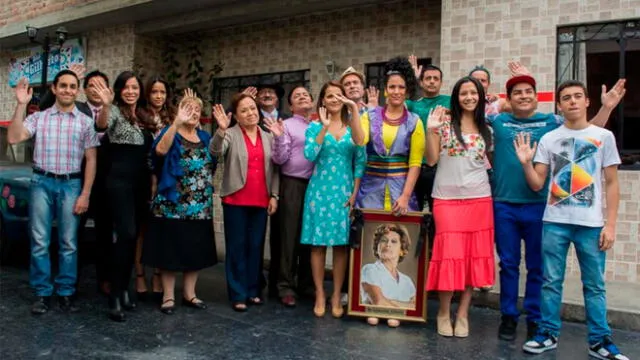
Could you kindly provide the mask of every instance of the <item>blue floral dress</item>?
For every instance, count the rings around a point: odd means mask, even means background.
[[[180,165],[183,169],[184,175],[178,178],[177,187],[178,197],[178,201],[174,203],[161,194],[157,194],[151,206],[153,216],[158,217],[174,219],[203,220],[208,219],[212,219],[212,210],[213,206],[212,202],[213,190],[212,181],[214,164],[208,156],[208,150],[206,144],[198,143],[197,144],[181,139],[183,146],[181,150],[182,154],[180,161]]]
[[[306,131],[305,138],[304,157],[316,164],[310,180],[305,197],[301,243],[316,246],[341,246],[349,244],[349,231],[350,227],[349,210],[345,205],[352,194],[354,183],[354,178],[362,177],[366,163],[366,155],[362,148],[353,143],[350,127],[347,127],[345,134],[338,140],[327,132],[322,145],[317,144],[316,138],[323,126],[318,122],[312,122]]]

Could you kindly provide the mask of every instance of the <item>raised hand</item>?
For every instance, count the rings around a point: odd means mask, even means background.
[[[258,92],[256,87],[250,86],[243,90],[242,93],[250,96],[255,99],[257,95]]]
[[[283,135],[285,130],[283,121],[282,119],[278,119],[277,121],[271,118],[265,116],[264,120],[264,124],[267,128],[274,136],[279,137]]]
[[[336,94],[335,97],[343,104],[349,107],[357,107],[357,105],[355,102],[340,94]]]
[[[29,87],[29,81],[25,78],[21,78],[17,85],[15,89],[16,99],[19,104],[26,105],[31,101],[33,93],[33,89]]]
[[[433,130],[438,129],[443,126],[445,121],[446,109],[439,105],[430,110],[429,116],[427,120],[427,128]]]
[[[74,63],[69,66],[69,70],[75,73],[79,80],[80,81],[81,81],[85,78],[86,68],[83,64],[79,63]]]
[[[611,109],[615,108],[620,102],[624,96],[626,92],[625,85],[627,79],[619,79],[613,87],[607,93],[606,85],[602,85],[601,101],[602,105],[606,108]]]
[[[523,65],[518,61],[509,61],[508,63],[508,67],[511,73],[512,78],[513,77],[517,76],[526,75],[531,76],[531,72]]]
[[[328,128],[330,124],[330,119],[327,113],[327,111],[325,107],[320,107],[318,111],[320,120],[324,128]]]
[[[216,104],[213,108],[213,114],[216,121],[220,130],[225,131],[229,126],[231,122],[232,114],[231,112],[225,114],[225,110],[223,106],[220,104]]]
[[[368,101],[367,106],[370,110],[371,109],[378,107],[379,103],[379,91],[375,86],[371,85],[368,89],[366,89],[367,99]]]
[[[499,100],[499,95],[498,95],[494,93],[490,93],[486,95],[486,98],[489,103],[495,102],[495,101]]]
[[[526,133],[520,132],[514,140],[514,147],[518,158],[521,164],[526,164],[532,161],[536,152],[537,144],[535,141],[531,147],[531,133]]]
[[[413,54],[409,56],[408,59],[414,71],[415,76],[418,80],[419,79],[422,72],[422,65],[418,65],[417,61],[417,57]]]
[[[179,107],[174,123],[178,127],[189,121],[195,113],[195,108],[192,102],[184,102],[184,101],[180,103]]]
[[[196,98],[197,96],[193,90],[189,88],[186,88],[184,91],[184,98]]]
[[[112,90],[104,84],[102,82],[98,81],[99,82],[95,82],[94,87],[96,92],[100,97],[102,101],[103,106],[110,106],[112,103],[114,99],[114,94]]]

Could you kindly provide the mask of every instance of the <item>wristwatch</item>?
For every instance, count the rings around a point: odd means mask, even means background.
[[[275,200],[279,201],[279,195],[274,193],[273,194],[272,192],[271,197],[277,199]]]

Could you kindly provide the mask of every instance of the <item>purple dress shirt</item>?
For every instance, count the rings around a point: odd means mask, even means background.
[[[295,115],[284,121],[284,134],[278,137],[274,137],[274,142],[272,148],[272,160],[275,164],[280,165],[281,173],[286,176],[304,179],[310,179],[314,168],[314,164],[306,159],[304,155],[305,133],[310,122],[300,115]]]

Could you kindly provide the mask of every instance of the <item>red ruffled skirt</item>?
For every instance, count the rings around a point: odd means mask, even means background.
[[[462,291],[467,286],[479,288],[493,285],[495,280],[494,235],[494,229],[493,206],[491,197],[461,200],[446,200],[434,199],[434,217],[436,229],[432,256],[430,261],[426,283],[426,291]]]

